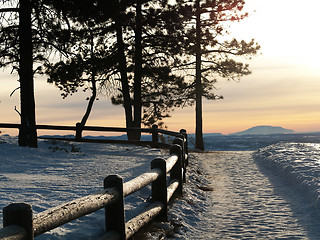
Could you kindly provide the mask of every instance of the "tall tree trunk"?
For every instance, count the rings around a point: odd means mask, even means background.
[[[119,8],[117,12],[118,13],[115,20],[115,23],[117,39],[118,57],[119,67],[121,79],[122,89],[124,104],[126,123],[126,127],[129,128],[133,127],[132,109],[130,95],[128,79],[127,74],[127,63],[125,53],[125,47],[123,39],[122,24],[121,25],[122,16],[121,18],[122,13],[123,7],[122,8],[123,1],[120,1]],[[133,140],[134,138],[133,133],[129,131],[127,133],[128,140]]]
[[[92,109],[94,102],[96,98],[97,94],[96,82],[94,73],[92,73],[91,81],[92,89],[92,94],[89,100],[86,111],[81,121],[80,126],[83,127],[84,127],[88,119]]]
[[[90,55],[91,61],[91,77],[90,82],[91,80],[91,86],[92,94],[89,100],[86,111],[80,123],[80,127],[84,127],[88,119],[90,114],[95,100],[97,96],[96,77],[96,67],[93,65],[95,64],[93,60],[94,58],[95,60],[94,45],[94,38],[92,32],[90,35],[91,39],[90,40],[91,46],[91,51]]]
[[[37,135],[35,115],[34,85],[33,78],[33,51],[32,42],[31,19],[31,5],[30,0],[20,0],[19,28],[19,52],[20,56],[19,65],[20,89],[21,113],[21,127],[19,130],[19,145],[24,146],[37,147]]]
[[[200,6],[200,0],[196,0],[196,118],[195,145],[195,149],[204,150],[203,134],[202,117],[202,97],[203,91],[202,92],[201,72],[201,22],[200,15],[201,17]]]
[[[140,128],[141,126],[142,102],[141,92],[142,72],[142,7],[141,0],[136,0],[136,18],[135,39],[135,60],[134,81],[134,127]],[[141,134],[142,133],[137,131],[135,136],[136,140],[140,140]]]
[[[82,118],[81,122],[76,124],[77,129],[76,132],[76,140],[80,141],[82,138],[82,130],[86,123],[92,110],[93,105],[97,95],[96,81],[95,78],[95,72],[92,72],[91,80],[92,90],[92,94],[89,100],[86,111]]]

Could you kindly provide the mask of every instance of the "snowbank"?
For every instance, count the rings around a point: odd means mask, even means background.
[[[261,149],[254,153],[254,157],[257,162],[267,167],[280,174],[288,181],[297,186],[302,193],[308,198],[316,209],[320,210],[320,144],[314,143],[281,143],[273,145]]]

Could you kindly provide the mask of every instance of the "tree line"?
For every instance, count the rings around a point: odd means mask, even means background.
[[[19,74],[21,105],[20,109],[21,127],[19,131],[19,145],[37,147],[37,140],[33,74],[46,74],[49,83],[53,84],[61,90],[64,98],[80,90],[90,91],[87,107],[80,124],[84,127],[99,92],[109,97],[113,103],[124,106],[126,128],[149,126],[155,123],[163,125],[163,119],[170,116],[170,111],[178,107],[196,105],[196,149],[203,149],[202,128],[202,98],[214,100],[223,98],[213,92],[218,77],[236,79],[251,73],[248,65],[239,61],[239,57],[249,57],[256,54],[260,47],[254,40],[248,42],[234,39],[226,40],[225,36],[228,35],[227,23],[244,19],[248,15],[243,10],[245,0],[86,0],[1,0],[0,17],[0,67],[10,67]],[[140,140],[140,133],[128,131],[128,140]]]

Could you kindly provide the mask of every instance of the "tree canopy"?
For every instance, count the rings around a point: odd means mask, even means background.
[[[118,0],[23,0],[31,3],[32,62],[34,67],[33,73],[38,72],[48,75],[48,82],[55,84],[61,91],[64,98],[81,89],[91,91],[87,109],[81,122],[83,127],[86,123],[97,95],[97,90],[106,92],[114,104],[123,104],[125,111],[126,127],[150,126],[155,123],[164,126],[163,119],[170,116],[170,112],[175,108],[197,104],[198,111],[202,112],[201,97],[213,100],[223,98],[214,92],[215,83],[219,79],[237,80],[251,73],[248,63],[243,63],[241,57],[249,57],[258,53],[259,45],[253,40],[249,42],[228,38],[227,22],[240,21],[249,15],[243,9],[245,4],[244,0]],[[2,21],[0,27],[0,67],[12,66],[14,70],[19,70],[19,41],[16,37],[19,31],[19,13],[13,9],[19,8],[19,1],[2,0],[3,5],[12,11],[0,11]],[[128,139],[140,139],[134,132],[128,132]],[[54,52],[58,57],[51,57]]]

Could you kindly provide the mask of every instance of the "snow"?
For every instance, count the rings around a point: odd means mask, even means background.
[[[150,169],[151,162],[154,158],[163,156],[162,150],[145,147],[122,145],[60,142],[52,141],[39,141],[39,148],[35,149],[20,147],[16,145],[17,139],[7,136],[0,136],[0,207],[1,209],[11,203],[16,202],[25,202],[32,205],[35,214],[47,209],[72,200],[101,190],[103,185],[103,179],[107,176],[113,174],[117,174],[121,176],[127,181]],[[104,211],[102,210],[72,222],[43,235],[39,236],[38,239],[92,239],[103,234],[104,228]],[[126,202],[126,207],[128,210],[136,208],[138,195],[133,196],[129,196]],[[134,210],[126,212],[127,218],[134,214]],[[148,189],[142,191],[142,195],[149,195]],[[0,218],[0,223],[2,226],[2,212]],[[141,199],[142,204],[147,200]]]
[[[320,239],[320,228],[319,215],[315,213],[314,208],[307,204],[307,199],[296,189],[294,184],[290,184],[283,180],[283,176],[257,163],[252,151],[217,151],[219,152],[191,153],[190,158],[191,165],[188,169],[188,182],[185,186],[185,196],[174,203],[170,209],[171,223],[180,226],[175,234],[173,239],[197,239],[201,240],[212,239]]]
[[[284,239],[320,239],[320,225],[319,204],[320,182],[319,183],[320,144],[312,143],[279,143],[254,151],[227,151],[196,153],[190,153],[190,164],[187,170],[187,182],[184,186],[184,195],[169,205],[169,223],[157,223],[149,227],[147,233],[139,235],[136,239]],[[0,209],[14,202],[25,202],[31,204],[35,213],[37,213],[66,202],[101,190],[104,178],[111,174],[118,174],[127,181],[149,170],[151,161],[155,158],[169,156],[167,151],[145,147],[125,145],[80,143],[73,143],[44,140],[39,141],[39,148],[33,149],[17,146],[17,137],[0,136]],[[71,222],[38,237],[36,239],[95,239],[104,233],[104,211],[100,210],[94,213]],[[140,209],[148,204],[150,188],[141,191],[125,198],[127,221]],[[2,224],[2,213],[0,213],[0,224]]]
[[[311,204],[318,210],[320,210],[320,144],[312,143],[279,143],[265,148],[259,149],[255,154],[256,160],[270,169],[277,172],[286,180],[294,184],[308,199]]]

